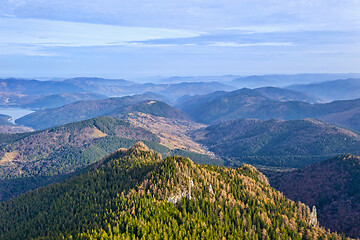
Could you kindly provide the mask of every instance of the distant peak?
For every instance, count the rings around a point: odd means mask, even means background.
[[[142,142],[140,141],[138,142],[132,146],[129,150],[137,150],[146,151],[150,151],[149,147]]]

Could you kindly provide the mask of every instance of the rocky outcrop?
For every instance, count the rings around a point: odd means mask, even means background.
[[[180,202],[183,197],[189,199],[191,199],[191,195],[186,192],[181,192],[181,193],[172,197],[170,197],[169,196],[168,201],[171,203],[175,205]]]
[[[189,179],[188,187],[188,191],[182,191],[178,194],[174,196],[168,198],[168,202],[169,202],[175,205],[180,202],[182,197],[189,199],[191,199],[191,188],[192,188],[194,184],[192,179]]]
[[[316,208],[314,205],[310,214],[310,217],[309,224],[315,227],[318,227],[319,225],[317,218],[317,213]]]

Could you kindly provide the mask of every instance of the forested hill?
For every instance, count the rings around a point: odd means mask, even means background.
[[[165,156],[175,153],[180,153],[191,158],[196,162],[212,164],[222,164],[218,160],[210,158],[209,156],[175,148],[170,149],[160,143],[161,139],[156,135],[150,131],[126,121],[110,117],[104,116],[59,126],[44,130],[34,132],[19,134],[0,134],[0,201],[6,200],[19,194],[46,184],[58,181],[61,177],[78,169],[98,161],[107,155],[119,148],[128,148],[140,140],[144,141],[153,149]]]
[[[249,118],[253,118],[265,120],[277,118],[287,120],[295,120],[309,118],[315,118],[330,123],[345,127],[360,132],[360,99],[337,101],[322,104],[318,103],[310,103],[302,101],[293,100],[279,96],[266,93],[252,89],[241,89],[230,92],[217,92],[206,95],[190,97],[175,107],[177,107],[198,122],[209,124],[214,124],[231,120]]]
[[[194,132],[195,139],[209,148],[209,150],[220,156],[228,158],[236,164],[246,163],[269,166],[296,168],[303,167],[316,162],[331,158],[344,153],[360,154],[360,135],[352,131],[311,119],[286,121],[282,120],[271,120],[241,119],[227,122],[207,127]]]
[[[184,119],[189,120],[188,116],[179,110],[172,107],[165,103],[155,100],[154,99],[152,94],[146,94],[142,95],[130,96],[119,98],[112,98],[96,100],[82,101],[55,108],[47,109],[35,112],[16,120],[16,123],[31,127],[35,129],[43,129],[68,123],[78,121],[84,120],[104,115],[109,116],[120,116],[127,113],[134,112],[141,112],[151,114],[156,116],[169,117],[184,120]]]
[[[169,149],[158,144],[160,140],[156,135],[142,128],[134,126],[128,122],[109,117],[99,117],[92,119],[86,120],[35,132],[19,134],[0,134],[0,201],[4,200],[40,186],[58,180],[58,177],[98,161],[103,157],[121,147],[129,147],[139,140],[146,141],[155,149],[159,151],[169,151]]]
[[[272,87],[266,87],[262,88],[256,88],[254,89],[244,88],[229,92],[219,91],[205,95],[201,95],[185,98],[175,106],[188,114],[196,121],[206,123],[217,123],[221,121],[232,120],[242,118],[257,118],[261,119],[270,118],[279,118],[283,116],[289,118],[293,118],[304,115],[303,111],[311,106],[311,103],[317,102],[317,99],[310,97],[305,94],[291,90]]]
[[[245,165],[236,169],[221,167],[198,165],[186,158],[175,156],[162,159],[158,153],[151,151],[142,143],[138,143],[128,150],[121,149],[65,182],[39,189],[0,204],[0,239],[159,239],[299,239],[341,239],[338,235],[329,233],[320,228],[309,226],[310,209],[306,205],[294,202],[283,197],[283,195],[269,186],[265,177],[251,166]]]
[[[352,155],[346,154],[312,165],[300,170],[273,174],[271,174],[271,184],[284,193],[288,197],[296,201],[300,201],[310,205],[315,205],[317,209],[319,221],[326,227],[356,238],[360,238],[360,157]]]

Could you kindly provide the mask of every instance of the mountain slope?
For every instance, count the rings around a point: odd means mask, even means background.
[[[318,83],[304,84],[294,85],[286,87],[293,90],[299,91],[313,95],[321,98],[328,101],[339,100],[348,100],[353,99],[360,98],[360,78],[351,78],[347,79],[343,79],[331,81],[327,81]]]
[[[36,109],[51,108],[58,107],[74,102],[86,100],[91,100],[107,98],[105,97],[107,96],[93,93],[82,93],[84,92],[76,93],[68,93],[54,94],[32,95],[28,95],[20,94],[9,92],[0,92],[0,106],[25,108]]]
[[[170,103],[174,103],[180,98],[184,96],[192,96],[202,94],[206,94],[211,93],[217,91],[229,91],[237,89],[233,87],[222,83],[216,82],[183,82],[181,83],[173,84],[169,84],[165,89],[158,91],[154,91],[156,92],[163,95],[168,97]]]
[[[62,107],[41,110],[25,116],[16,120],[16,123],[31,127],[35,129],[43,129],[68,123],[105,115],[108,116],[117,116],[134,111],[137,112],[143,112],[152,114],[158,116],[163,116],[184,119],[190,119],[186,115],[179,110],[175,109],[164,103],[157,101],[150,102],[146,100],[153,100],[153,94],[146,93],[148,94],[130,96],[119,98],[112,98],[96,100],[84,101],[69,104]]]
[[[53,176],[59,176],[67,174],[92,163],[98,161],[103,157],[121,147],[129,147],[139,140],[147,141],[155,150],[169,152],[169,149],[158,144],[161,140],[151,132],[139,127],[134,126],[128,122],[109,117],[99,117],[97,118],[69,124],[41,131],[23,134],[1,135],[0,156],[0,200],[4,200],[26,191],[51,182]]]
[[[293,93],[274,88],[249,89],[245,88],[230,92],[218,92],[190,98],[175,106],[192,117],[198,122],[209,123],[216,123],[222,121],[232,120],[242,118],[257,118],[261,119],[272,118],[301,118],[304,114],[303,112],[307,110],[311,105],[308,103],[297,101],[286,101],[294,98]],[[300,94],[298,99],[303,99],[304,95]],[[278,90],[275,93],[274,89]]]
[[[37,190],[0,204],[0,239],[60,239],[64,238],[79,239],[166,239],[170,238],[177,239],[274,239],[280,237],[284,239],[331,239],[341,239],[337,235],[328,233],[317,227],[312,227],[308,224],[310,211],[305,205],[285,199],[281,194],[269,186],[265,177],[254,168],[248,165],[235,169],[196,165],[188,159],[180,157],[169,157],[162,160],[160,155],[148,149],[145,145],[139,143],[128,150],[120,150],[64,182]]]
[[[133,113],[125,114],[120,117],[132,123],[133,125],[141,127],[150,131],[156,134],[160,139],[160,143],[165,146],[171,149],[181,149],[190,151],[202,154],[209,154],[201,145],[194,141],[191,137],[191,132],[199,129],[205,127],[205,125],[192,122],[192,121],[173,119],[175,118],[169,118],[142,113],[138,112],[139,113]],[[218,162],[221,162],[220,158]]]
[[[11,125],[13,124],[9,121],[11,118],[11,116],[6,115],[2,114],[0,114],[0,125]]]
[[[164,102],[151,100],[150,101],[146,101],[136,104],[130,106],[124,109],[123,113],[134,113],[138,112],[141,113],[150,114],[154,116],[169,118],[174,119],[186,121],[190,121],[190,118],[185,114],[179,110],[170,106]],[[116,114],[111,114],[114,115]]]
[[[323,121],[345,127],[351,129],[356,130],[354,131],[360,132],[360,107],[355,107],[348,110],[343,111],[339,112],[331,113],[320,116],[318,118]]]
[[[261,95],[270,100],[279,101],[299,101],[311,103],[315,103],[321,101],[321,100],[301,92],[287,89],[272,87],[262,87],[260,88],[255,88],[254,91],[261,94]]]
[[[8,78],[10,79],[0,79],[0,92],[10,93],[9,92],[28,95],[34,95],[53,94],[70,93],[83,92],[85,91],[81,88],[69,83],[58,81],[42,81],[26,79]]]
[[[60,126],[36,132],[20,134],[0,134],[0,201],[4,200],[43,185],[58,181],[67,174],[99,160],[103,157],[121,147],[127,148],[139,140],[145,141],[150,147],[165,156],[172,154],[180,154],[192,158],[195,162],[218,165],[224,165],[223,161],[210,156],[200,145],[192,141],[188,135],[189,129],[196,129],[200,127],[192,124],[187,121],[183,121],[143,114],[139,116],[132,114],[126,121],[104,116]]]
[[[279,120],[269,120],[265,121],[257,120],[237,120],[223,123],[205,128],[194,132],[195,140],[208,147],[209,150],[220,156],[230,158],[235,164],[246,163],[270,166],[296,168],[305,166],[340,154],[347,153],[360,154],[360,135],[348,130],[311,119],[304,120],[293,120],[289,121]]]
[[[326,227],[336,231],[346,233],[346,235],[358,238],[360,237],[360,157],[349,155],[344,155],[315,164],[300,170],[288,172],[272,174],[271,183],[288,197],[296,201],[301,201],[310,205],[315,205],[318,211],[318,217],[320,222]]]
[[[299,101],[289,101],[285,97],[281,102],[279,97],[273,97],[271,98],[256,91],[256,89],[252,90],[248,89],[242,89],[231,92],[218,92],[206,95],[188,98],[183,102],[175,106],[186,113],[198,122],[213,124],[226,121],[244,118],[255,118],[264,120],[269,119],[278,118],[286,120],[291,120],[309,118],[316,118],[322,120],[352,129],[356,131],[360,131],[360,124],[356,121],[360,115],[360,99],[336,101],[323,104],[315,104]]]
[[[21,126],[17,126],[13,124],[9,121],[12,117],[7,115],[1,114],[0,115],[0,134],[3,133],[16,133],[27,132],[32,131],[32,129],[27,127]]]

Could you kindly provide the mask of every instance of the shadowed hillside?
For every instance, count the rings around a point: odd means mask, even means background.
[[[214,125],[194,132],[194,139],[209,148],[209,150],[222,157],[228,158],[236,165],[243,163],[247,163],[267,166],[296,168],[301,167],[345,153],[360,154],[360,135],[348,130],[311,119],[286,121],[282,120],[269,120],[265,121],[247,119],[249,120],[237,120]]]
[[[340,232],[344,232],[347,236],[351,236],[360,239],[360,158],[353,155],[341,155],[341,156],[312,165],[300,170],[281,173],[270,173],[271,184],[290,198],[296,201],[300,201],[310,205],[315,205],[318,211],[318,217],[321,224],[327,228]]]

